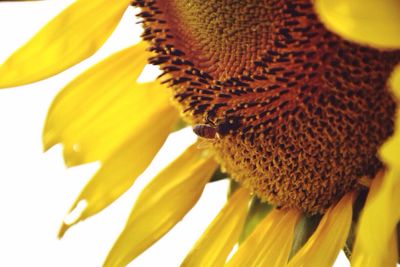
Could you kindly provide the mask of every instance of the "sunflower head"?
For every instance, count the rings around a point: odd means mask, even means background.
[[[145,31],[143,38],[151,42],[151,50],[157,54],[150,59],[150,63],[158,64],[169,77],[163,80],[173,88],[174,98],[187,120],[194,124],[204,124],[214,128],[218,135],[213,135],[209,141],[218,161],[229,174],[263,200],[284,207],[294,207],[308,213],[323,212],[346,193],[359,188],[362,179],[373,177],[382,165],[376,155],[378,148],[393,131],[393,119],[395,104],[386,88],[386,80],[400,56],[398,51],[383,51],[345,41],[325,28],[316,16],[311,0],[287,1],[195,1],[160,1],[135,1],[134,5],[141,7]]]
[[[44,79],[62,71],[90,56],[99,48],[113,31],[125,10],[131,5],[139,8],[144,30],[142,37],[145,41],[117,52],[85,71],[68,84],[55,99],[49,111],[44,130],[44,145],[46,149],[58,143],[62,144],[66,165],[71,166],[100,160],[100,167],[78,196],[69,213],[76,220],[63,222],[59,234],[60,238],[70,226],[101,211],[125,192],[148,166],[165,141],[170,132],[182,126],[176,107],[202,140],[190,146],[176,159],[158,173],[139,195],[124,228],[107,256],[104,266],[124,266],[148,248],[179,222],[198,200],[208,182],[227,177],[226,172],[237,182],[231,182],[230,198],[183,261],[182,266],[331,266],[339,252],[345,245],[353,267],[396,266],[397,252],[400,191],[400,98],[400,67],[396,70],[387,85],[389,74],[400,60],[399,4],[398,0],[367,1],[359,0],[208,0],[117,0],[76,0],[5,61],[0,67],[0,87],[11,87]],[[142,83],[137,80],[147,62],[160,66],[163,71],[161,80]],[[239,248],[232,257],[227,257],[238,242]],[[206,150],[199,150],[200,144],[205,144]],[[171,92],[175,108],[170,102]],[[395,92],[392,96],[387,87]]]

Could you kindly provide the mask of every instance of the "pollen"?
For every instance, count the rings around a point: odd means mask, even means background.
[[[359,189],[365,177],[372,178],[382,166],[377,156],[377,149],[393,131],[394,102],[387,90],[386,82],[391,71],[400,58],[400,51],[382,51],[348,42],[326,29],[315,14],[311,0],[284,1],[272,0],[143,0],[132,3],[142,8],[141,16],[144,27],[143,38],[151,43],[151,49],[156,54],[148,61],[160,66],[164,73],[161,79],[172,88],[175,100],[185,117],[193,124],[206,124],[211,121],[219,137],[209,141],[219,163],[233,178],[249,189],[261,199],[280,207],[294,207],[310,214],[323,212],[346,193]]]

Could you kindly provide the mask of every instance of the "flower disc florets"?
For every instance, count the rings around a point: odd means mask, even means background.
[[[166,80],[174,90],[174,97],[186,117],[192,123],[214,124],[221,132],[211,142],[218,161],[233,178],[252,190],[257,196],[276,205],[286,207],[296,207],[307,213],[322,212],[346,193],[359,187],[358,181],[364,177],[373,177],[382,166],[376,155],[378,148],[393,131],[393,118],[395,104],[386,88],[386,80],[400,56],[399,51],[380,51],[345,41],[325,28],[317,18],[310,0],[287,1],[255,0],[213,0],[207,1],[193,0],[135,1],[134,5],[141,7],[145,30],[143,37],[152,43],[151,49],[157,55],[150,59],[151,63],[160,65],[170,78]]]

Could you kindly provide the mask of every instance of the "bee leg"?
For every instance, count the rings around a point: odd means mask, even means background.
[[[205,118],[206,123],[214,127],[217,126],[215,124],[211,119],[208,114],[207,114]]]

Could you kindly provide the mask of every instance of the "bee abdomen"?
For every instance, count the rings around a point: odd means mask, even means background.
[[[193,132],[198,136],[207,139],[214,139],[216,136],[217,132],[216,128],[209,125],[203,124],[198,124],[193,127]]]

